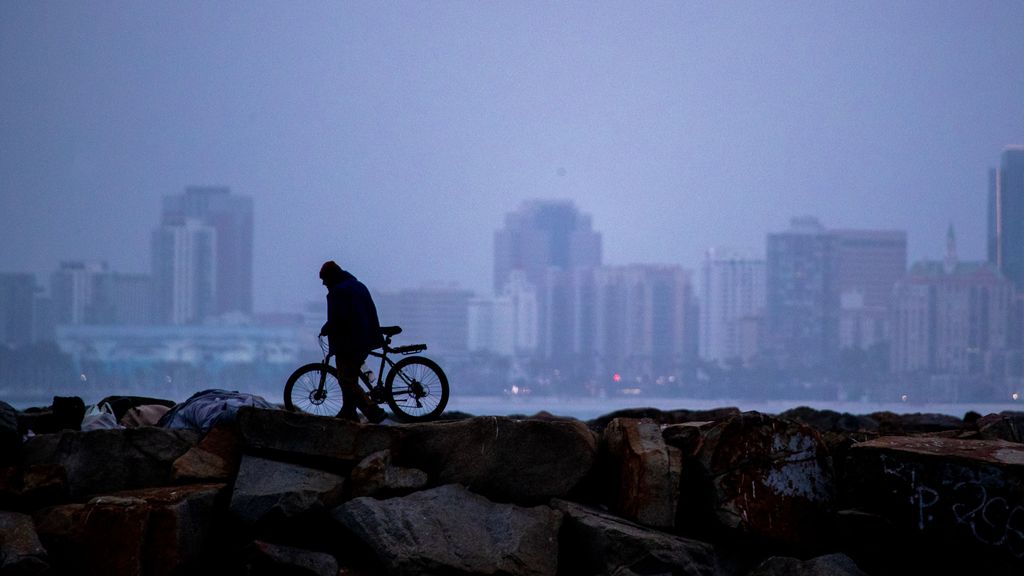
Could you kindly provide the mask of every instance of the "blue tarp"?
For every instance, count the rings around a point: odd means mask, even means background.
[[[256,395],[218,389],[212,389],[196,393],[187,400],[175,406],[162,417],[158,423],[160,427],[176,429],[188,429],[205,432],[218,423],[229,423],[235,420],[239,407],[248,406],[275,409],[275,406],[263,398]]]

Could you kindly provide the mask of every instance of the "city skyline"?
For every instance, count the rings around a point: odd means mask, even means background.
[[[964,5],[912,1],[731,6],[678,3],[622,4],[487,4],[399,2],[388,6],[318,3],[296,6],[244,3],[145,5],[127,12],[114,5],[5,3],[0,14],[0,271],[30,271],[44,279],[60,261],[107,260],[112,269],[134,274],[148,271],[148,238],[162,198],[193,184],[223,186],[254,199],[254,310],[289,310],[321,295],[315,273],[322,261],[334,258],[376,290],[396,290],[449,281],[481,294],[489,292],[492,234],[506,214],[530,198],[573,200],[604,235],[606,264],[671,263],[696,271],[708,246],[760,253],[767,234],[784,228],[791,217],[810,213],[830,228],[905,229],[910,262],[934,257],[952,220],[964,260],[985,255],[987,176],[1004,146],[1024,140],[1023,5],[1009,1]]]

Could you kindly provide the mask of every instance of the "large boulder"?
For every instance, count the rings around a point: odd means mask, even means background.
[[[703,525],[709,522],[726,538],[741,537],[757,545],[774,545],[793,550],[811,550],[822,544],[821,538],[827,535],[828,522],[834,502],[835,483],[829,455],[817,431],[804,424],[755,412],[746,412],[729,420],[721,422],[704,431],[692,454],[683,464],[686,479],[682,493],[680,521],[692,529],[709,536]]]
[[[806,560],[790,557],[769,557],[746,576],[869,576],[860,569],[854,561],[844,554],[835,553],[817,557]]]
[[[413,491],[421,489],[427,485],[428,481],[427,474],[420,470],[400,467],[392,465],[392,456],[390,450],[384,450],[370,455],[358,464],[352,471],[350,475],[350,487],[349,494],[353,497],[371,496],[382,497],[406,494]]]
[[[290,463],[281,462],[247,455],[242,458],[230,501],[230,511],[235,518],[248,525],[260,525],[287,524],[291,521],[327,512],[342,501],[345,478],[337,474]]]
[[[680,487],[681,451],[677,448],[666,444],[659,425],[648,419],[639,420],[620,418],[612,421],[603,432],[602,472],[601,476],[606,482],[609,505],[612,511],[620,516],[654,527],[672,528],[675,523]]]
[[[238,410],[237,423],[243,449],[247,452],[264,454],[283,460],[315,461],[327,466],[350,466],[375,452],[394,448],[398,437],[397,427],[355,423],[339,418],[320,416],[304,413],[243,407]]]
[[[0,511],[0,574],[14,574],[26,576],[49,573],[50,568],[47,552],[43,547],[37,534],[32,517],[22,513]]]
[[[901,553],[895,560],[924,573],[933,570],[960,573],[973,572],[984,566],[987,574],[1024,574],[1024,445],[1000,440],[969,440],[935,437],[888,436],[855,445],[849,451],[843,498],[848,507],[883,519],[888,541],[878,541],[875,547],[879,553],[897,548]],[[885,560],[871,559],[872,563],[881,564]]]
[[[563,515],[546,506],[526,507],[495,503],[458,485],[446,485],[406,496],[384,500],[363,497],[347,502],[333,511],[333,517],[371,550],[384,570],[395,575],[480,574],[535,576],[555,575],[558,567],[558,535]]]
[[[552,497],[565,497],[571,494],[591,472],[596,460],[597,439],[584,423],[574,420],[522,420],[504,417],[478,417],[459,421],[400,426],[403,438],[399,449],[394,451],[396,465],[425,470],[434,485],[456,483],[465,485],[475,492],[497,501],[531,504],[545,502]]]
[[[35,514],[37,529],[44,544],[60,558],[59,567],[63,573],[169,575],[197,569],[216,551],[220,536],[217,532],[219,513],[217,502],[224,484],[197,484],[188,486],[151,488],[95,497],[84,504],[64,504],[41,510]]]
[[[134,429],[115,429],[40,435],[28,439],[23,447],[24,465],[56,465],[62,468],[66,479],[68,496],[73,498],[139,488],[173,484],[172,463],[197,443],[199,437],[195,432],[146,427]]]
[[[697,576],[712,576],[731,573],[731,567],[722,560],[711,544],[648,528],[607,513],[564,500],[554,500],[552,506],[565,514],[560,540],[561,573],[584,575],[623,574],[683,574]]]
[[[1024,443],[1024,412],[1004,412],[996,414],[990,414],[977,420],[977,438],[991,440],[1002,440],[1020,443]]]
[[[338,561],[330,554],[256,540],[246,549],[246,576],[339,576]]]

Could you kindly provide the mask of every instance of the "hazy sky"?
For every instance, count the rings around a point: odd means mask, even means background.
[[[613,2],[188,2],[62,2],[2,0],[0,4],[0,271],[35,271],[44,284],[61,259],[105,260],[118,272],[149,271],[149,239],[164,195],[181,193],[187,185],[223,185],[255,199],[255,298],[258,311],[286,309],[323,295],[316,274],[323,259],[334,258],[377,291],[450,281],[485,294],[490,290],[494,230],[526,198],[573,199],[603,235],[606,263],[678,263],[696,271],[705,248],[721,245],[763,255],[766,233],[784,230],[793,215],[815,215],[828,227],[907,229],[911,260],[941,257],[948,223],[956,226],[962,259],[984,258],[987,175],[1005,145],[1024,142],[1024,1]]]

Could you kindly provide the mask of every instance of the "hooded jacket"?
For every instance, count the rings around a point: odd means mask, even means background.
[[[327,321],[320,332],[328,335],[330,353],[339,357],[355,361],[365,359],[369,352],[384,345],[384,340],[381,333],[377,311],[368,289],[350,273],[343,270],[337,282],[328,287],[327,302]]]

